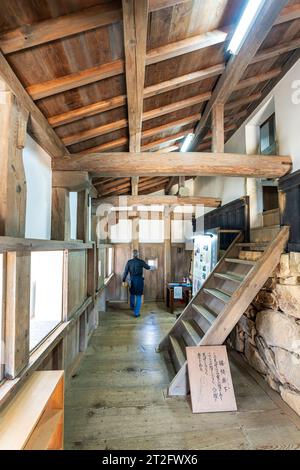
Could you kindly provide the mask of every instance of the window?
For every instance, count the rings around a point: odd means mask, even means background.
[[[155,259],[149,259],[148,258],[147,263],[150,267],[154,267],[156,270],[158,267],[158,258],[153,258]]]
[[[77,192],[70,192],[69,194],[70,214],[70,236],[71,240],[76,240],[77,238],[77,213],[78,197]]]
[[[113,248],[111,247],[109,247],[107,251],[107,262],[106,267],[107,265],[106,273],[106,277],[109,277],[113,272],[113,260],[113,254],[114,256]]]
[[[62,320],[63,316],[63,258],[64,254],[63,251],[50,251],[46,252],[31,252],[31,270],[30,315],[30,350],[34,349]]]
[[[2,379],[4,371],[4,318],[3,299],[3,281],[4,283],[3,274],[3,254],[0,254],[0,380]]]
[[[261,154],[276,154],[276,141],[275,118],[275,113],[273,113],[260,127],[260,150]]]

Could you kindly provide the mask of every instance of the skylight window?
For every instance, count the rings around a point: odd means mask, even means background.
[[[191,133],[187,135],[184,141],[180,150],[182,152],[186,152],[194,137],[194,135],[195,134]]]
[[[256,19],[263,4],[264,0],[248,0],[247,6],[246,6],[244,11],[227,49],[231,54],[236,55],[240,50],[247,34]]]

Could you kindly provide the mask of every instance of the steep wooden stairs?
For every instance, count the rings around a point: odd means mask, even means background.
[[[289,237],[289,227],[279,227],[276,232],[272,234],[272,239],[247,243],[243,243],[243,235],[239,234],[218,263],[202,287],[184,310],[168,334],[161,342],[158,347],[158,351],[168,350],[176,372],[168,390],[168,395],[186,395],[189,389],[185,346],[218,345],[223,343],[249,305],[275,269],[280,260],[280,256],[284,249]]]

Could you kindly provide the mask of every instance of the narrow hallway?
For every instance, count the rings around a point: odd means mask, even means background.
[[[166,392],[170,379],[168,368],[172,365],[166,362],[163,356],[155,352],[155,347],[174,322],[174,317],[166,312],[162,304],[148,303],[143,306],[142,318],[134,319],[127,308],[110,308],[108,312],[101,314],[99,327],[95,332],[79,367],[67,386],[65,402],[65,449],[72,449],[203,449],[257,449],[300,448],[300,433],[293,415],[285,413],[283,405],[278,406],[247,370],[231,358],[231,368],[238,408],[238,412],[201,414],[192,414],[189,403],[183,398],[166,398]]]

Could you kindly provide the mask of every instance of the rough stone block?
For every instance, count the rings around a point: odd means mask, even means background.
[[[278,301],[278,305],[281,310],[287,314],[295,317],[300,319],[300,285],[295,286],[283,285],[277,284],[276,289],[276,296]]]
[[[281,387],[280,386],[280,391],[282,399],[300,416],[300,393],[298,393],[287,388]]]
[[[264,375],[266,375],[268,371],[266,364],[264,362],[255,346],[253,346],[251,342],[246,341],[245,344],[245,351],[244,353],[247,360],[250,365],[259,372]]]
[[[283,349],[275,347],[277,348],[272,348],[274,352],[275,356],[275,360],[276,368],[280,375],[283,379],[282,384],[289,384],[293,388],[300,392],[300,356],[299,356]]]
[[[280,312],[271,310],[264,310],[259,312],[256,318],[256,328],[260,336],[263,337],[268,346],[271,347],[276,346],[292,352],[296,352],[300,346],[300,327],[293,318],[286,315]]]

